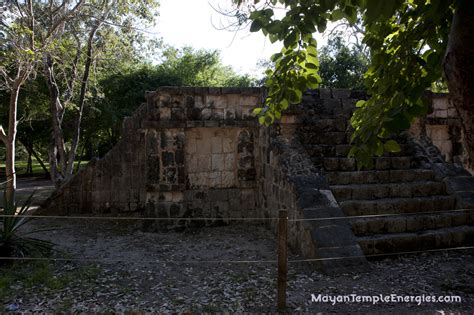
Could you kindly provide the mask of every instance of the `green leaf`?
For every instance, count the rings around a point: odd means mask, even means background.
[[[332,12],[330,17],[332,21],[336,21],[342,19],[344,16],[343,12],[339,9],[337,9]]]
[[[258,115],[262,112],[263,108],[256,108],[253,110],[253,114],[255,115]]]
[[[382,144],[379,140],[377,143],[377,147],[375,153],[378,156],[382,156],[382,155],[384,151],[384,145],[382,145]]]
[[[359,108],[363,107],[366,103],[366,101],[364,100],[360,100],[356,103],[356,107]]]
[[[274,33],[272,34],[278,33],[283,30],[282,24],[281,21],[277,20],[273,21],[267,26],[268,33]]]
[[[288,48],[297,43],[298,32],[294,30],[293,32],[289,33],[287,37],[284,40],[284,46]]]
[[[404,130],[410,127],[410,123],[408,119],[401,113],[395,116],[392,120],[386,123],[386,127],[392,132],[397,132],[403,130]]]
[[[284,98],[280,101],[281,108],[284,110],[288,108],[289,104],[288,100]]]
[[[268,19],[270,19],[274,14],[273,10],[270,8],[266,8],[268,9],[263,10],[262,14]]]
[[[371,23],[377,20],[381,20],[386,19],[392,16],[397,8],[401,5],[399,0],[380,1],[381,0],[367,0],[366,22]]]
[[[394,153],[395,152],[400,152],[401,150],[401,149],[398,143],[394,140],[388,140],[384,145],[384,147],[386,151]]]
[[[250,28],[250,32],[256,32],[258,31],[264,26],[261,20],[257,19],[253,21]]]

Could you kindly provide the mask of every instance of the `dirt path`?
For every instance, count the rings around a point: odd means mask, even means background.
[[[41,238],[53,241],[61,252],[56,257],[66,257],[72,261],[59,261],[47,266],[52,272],[38,284],[27,280],[15,282],[9,294],[4,295],[4,308],[17,307],[17,311],[57,312],[62,311],[100,312],[131,311],[156,313],[185,312],[199,313],[221,311],[274,312],[276,291],[276,265],[271,263],[251,263],[247,264],[227,263],[164,263],[164,261],[226,260],[275,260],[275,236],[263,227],[246,226],[242,225],[199,229],[182,232],[152,233],[141,233],[138,226],[132,224],[97,221],[83,222],[67,220],[45,221],[38,220],[29,229],[56,226],[58,230],[38,234]],[[474,252],[459,251],[417,255],[371,262],[371,271],[367,273],[348,273],[335,276],[326,276],[316,271],[308,264],[289,264],[288,303],[290,312],[333,313],[349,314],[374,312],[415,313],[426,312],[433,315],[442,311],[469,314],[474,310]],[[346,295],[352,294],[367,295],[460,295],[463,303],[443,304],[389,303],[385,304],[355,303],[349,304],[311,303],[311,294]],[[299,259],[294,254],[289,259]]]
[[[54,186],[49,178],[41,177],[17,177],[17,186],[16,195],[17,201],[20,205],[24,204],[22,202],[28,198],[35,191],[31,209],[33,209],[40,205],[45,200],[49,197],[54,190]],[[0,194],[0,204],[3,204],[3,190]],[[3,177],[0,182],[4,182],[5,180]]]

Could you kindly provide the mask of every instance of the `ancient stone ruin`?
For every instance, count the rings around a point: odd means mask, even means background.
[[[177,219],[146,221],[144,228],[151,230],[229,223],[229,218],[278,218],[278,209],[289,209],[289,229],[289,243],[294,250],[309,258],[347,257],[341,260],[324,260],[319,264],[327,270],[364,266],[364,256],[467,245],[474,245],[474,212],[466,209],[474,209],[474,178],[462,167],[463,157],[462,133],[459,122],[445,95],[433,95],[433,113],[416,123],[411,132],[397,139],[403,145],[400,153],[375,158],[375,169],[358,171],[354,160],[347,157],[351,132],[349,120],[357,101],[366,97],[364,93],[348,90],[324,89],[307,92],[300,105],[287,112],[278,124],[269,128],[260,126],[251,113],[253,108],[263,101],[264,90],[256,88],[190,88],[164,87],[146,95],[147,103],[141,105],[132,116],[124,120],[122,138],[104,158],[91,161],[89,165],[51,197],[42,210],[47,214],[106,214]],[[194,217],[210,218],[205,221],[190,221]],[[245,220],[245,224],[259,224],[259,221]],[[269,225],[274,228],[277,221],[273,219]]]

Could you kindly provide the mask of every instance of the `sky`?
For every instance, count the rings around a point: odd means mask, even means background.
[[[235,20],[227,18],[214,9],[231,9],[231,0],[160,0],[160,14],[157,18],[157,23],[153,31],[167,44],[177,47],[181,47],[187,45],[195,48],[216,49],[220,51],[223,64],[232,66],[236,72],[260,75],[263,69],[257,69],[257,62],[261,59],[268,59],[272,54],[280,51],[282,44],[277,42],[273,44],[260,32],[250,33],[248,28],[236,32],[216,29],[224,25],[228,25]],[[317,35],[318,45],[326,41],[319,35]]]

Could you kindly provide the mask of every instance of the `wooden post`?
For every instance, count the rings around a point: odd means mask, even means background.
[[[285,311],[286,307],[286,294],[287,272],[287,234],[288,210],[279,210],[278,235],[278,277],[277,300],[277,307],[278,311]]]

